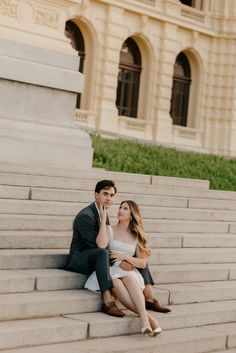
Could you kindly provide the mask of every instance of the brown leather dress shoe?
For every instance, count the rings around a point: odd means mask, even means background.
[[[151,310],[159,312],[166,313],[171,312],[171,310],[169,308],[165,307],[162,306],[157,299],[153,299],[153,301],[147,301],[147,300],[145,301],[146,305],[146,309],[149,310]]]
[[[111,301],[107,307],[103,302],[102,308],[102,312],[112,316],[121,317],[125,316],[125,315],[116,305],[114,301],[112,301],[112,303]]]

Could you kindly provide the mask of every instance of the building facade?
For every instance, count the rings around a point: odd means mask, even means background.
[[[78,94],[75,104],[75,120],[77,128],[99,132],[107,136],[133,138],[148,142],[208,153],[212,153],[229,156],[236,156],[236,2],[232,0],[86,0],[77,1],[57,0],[0,0],[1,34],[6,37],[8,31],[14,32],[14,39],[55,51],[79,56],[80,62],[78,70],[84,74],[83,92]],[[19,19],[19,6],[25,8]],[[16,15],[12,14],[15,3]]]

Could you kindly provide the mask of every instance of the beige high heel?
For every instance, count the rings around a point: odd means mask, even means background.
[[[153,332],[153,336],[155,336],[159,335],[162,331],[163,330],[159,327],[158,327],[154,329]]]
[[[147,336],[152,336],[153,334],[153,332],[151,328],[147,327],[143,327],[142,329],[141,327],[141,333],[147,335],[145,336],[149,335]]]

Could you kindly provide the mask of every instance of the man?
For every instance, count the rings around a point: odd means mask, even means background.
[[[95,202],[86,207],[79,212],[74,221],[73,228],[73,234],[68,261],[65,269],[85,274],[91,274],[95,269],[103,300],[102,311],[110,315],[120,317],[124,316],[124,314],[116,305],[110,291],[113,286],[110,274],[110,262],[108,249],[98,248],[96,240],[100,227],[100,209],[104,207],[107,209],[112,205],[114,197],[117,191],[115,184],[112,180],[102,180],[97,183],[95,189]],[[140,270],[146,286],[144,290],[144,294],[146,301],[146,309],[169,313],[170,309],[163,307],[153,296],[152,286],[154,283],[148,268],[147,266],[145,269]],[[121,265],[124,270],[130,270],[132,265],[125,261],[122,261]],[[107,218],[107,224],[109,224],[109,220]]]

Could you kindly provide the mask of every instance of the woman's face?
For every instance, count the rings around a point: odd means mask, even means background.
[[[118,213],[118,220],[121,221],[121,220],[124,221],[130,221],[131,219],[131,212],[130,207],[128,203],[125,202],[123,203],[119,206]]]

